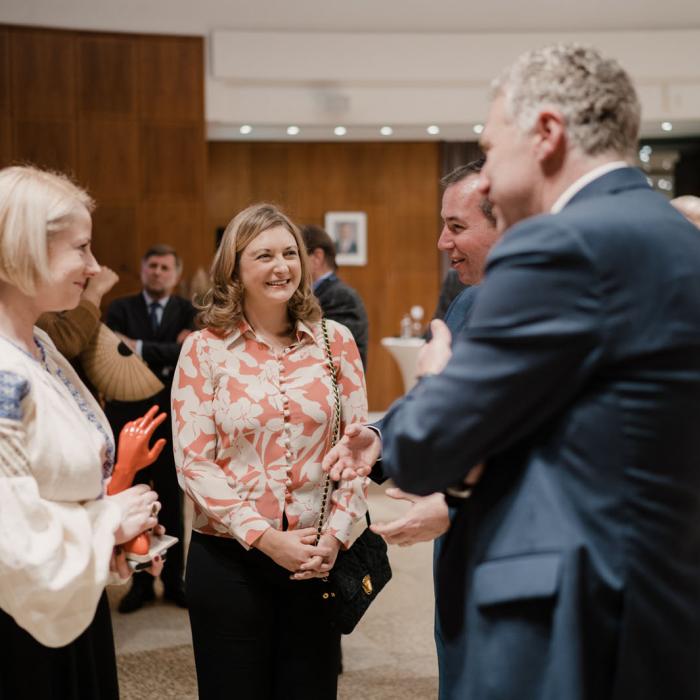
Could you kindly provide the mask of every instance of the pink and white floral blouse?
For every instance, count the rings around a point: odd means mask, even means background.
[[[320,324],[297,323],[296,342],[283,351],[275,351],[244,322],[236,330],[223,337],[207,329],[190,334],[183,345],[175,373],[172,391],[173,443],[180,485],[194,502],[193,529],[204,534],[233,537],[248,549],[270,526],[281,530],[285,513],[290,530],[318,525],[323,481],[321,462],[329,447],[334,398]],[[364,375],[357,347],[347,327],[327,320],[328,330],[341,398],[341,431],[349,422],[366,421],[367,405]],[[353,523],[365,515],[367,480],[359,478],[341,482],[331,496],[331,509],[324,529],[348,546]]]

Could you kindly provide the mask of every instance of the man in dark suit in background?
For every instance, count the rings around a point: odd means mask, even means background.
[[[446,636],[467,632],[460,698],[532,700],[659,700],[696,700],[700,695],[700,468],[700,435],[696,423],[700,400],[700,239],[695,228],[648,186],[644,174],[625,163],[636,147],[640,118],[639,101],[629,77],[615,61],[581,45],[556,45],[522,55],[496,82],[493,102],[481,144],[487,156],[478,189],[492,200],[503,239],[493,250],[469,323],[450,359],[449,333],[441,321],[433,321],[434,338],[421,363],[426,376],[382,421],[382,468],[403,488],[419,494],[446,489],[460,505],[441,555],[441,620]],[[370,428],[353,425],[325,461],[334,478],[364,472],[379,456],[380,440]],[[483,471],[467,499],[469,473],[483,462]]]
[[[358,348],[365,371],[367,366],[368,322],[366,311],[362,299],[356,291],[347,285],[337,276],[336,251],[333,241],[323,229],[317,226],[308,225],[302,228],[302,233],[309,257],[314,292],[321,306],[325,317],[345,325],[352,333]]]
[[[172,430],[170,416],[170,395],[173,371],[184,339],[194,328],[195,309],[189,301],[173,294],[182,272],[182,263],[173,247],[161,244],[148,249],[142,260],[141,273],[142,293],[114,300],[108,308],[106,323],[132,351],[139,355],[166,387],[152,399],[135,402],[108,401],[105,410],[116,437],[125,423],[145,413],[155,403],[169,416],[155,432],[154,439],[165,438],[168,444],[155,463],[137,474],[135,482],[151,482],[159,495],[162,507],[158,517],[168,533],[179,538],[179,542],[169,549],[161,577],[164,585],[164,597],[182,607],[186,605],[182,585],[183,561],[182,496],[178,485],[172,450]],[[125,613],[139,609],[145,602],[154,599],[153,579],[147,572],[133,575],[132,587],[120,602],[119,611]]]

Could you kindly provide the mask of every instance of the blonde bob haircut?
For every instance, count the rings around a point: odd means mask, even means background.
[[[291,233],[297,244],[301,268],[300,284],[288,302],[288,313],[293,326],[297,321],[312,322],[321,319],[321,310],[311,288],[311,278],[306,250],[299,229],[282,211],[272,204],[261,203],[250,206],[236,215],[226,228],[211,268],[212,286],[205,295],[199,308],[199,324],[222,334],[230,332],[236,328],[243,318],[244,288],[240,279],[240,259],[242,251],[261,233],[275,227],[282,227]]]
[[[94,209],[94,202],[85,191],[70,181],[66,176],[29,166],[14,166],[0,170],[0,280],[12,285],[28,296],[34,296],[38,284],[50,278],[48,247],[52,235],[70,225],[73,217],[84,207],[90,214]]]

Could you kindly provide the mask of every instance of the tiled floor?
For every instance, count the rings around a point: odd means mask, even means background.
[[[345,671],[340,681],[339,695],[341,699],[375,698],[379,700],[435,698],[437,694],[437,667],[432,635],[433,615],[432,564],[432,544],[423,544],[408,548],[389,547],[394,576],[352,635],[343,639]],[[187,612],[159,601],[133,614],[123,615],[113,611],[114,630],[120,669],[122,700],[145,700],[167,698],[189,700],[197,698]],[[407,505],[384,497],[382,488],[372,485],[370,493],[370,507],[374,521],[384,521],[394,518],[406,509]],[[123,593],[112,588],[110,598],[114,604]]]

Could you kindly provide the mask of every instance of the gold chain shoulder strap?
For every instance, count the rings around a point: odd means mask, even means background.
[[[324,317],[321,321],[321,326],[328,368],[331,378],[334,397],[334,402],[333,419],[330,444],[331,449],[337,443],[340,437],[341,410],[336,368],[333,360],[326,319]],[[329,474],[325,474],[320,513],[317,527],[316,544],[319,542],[322,532],[323,525],[325,520],[331,482]]]

